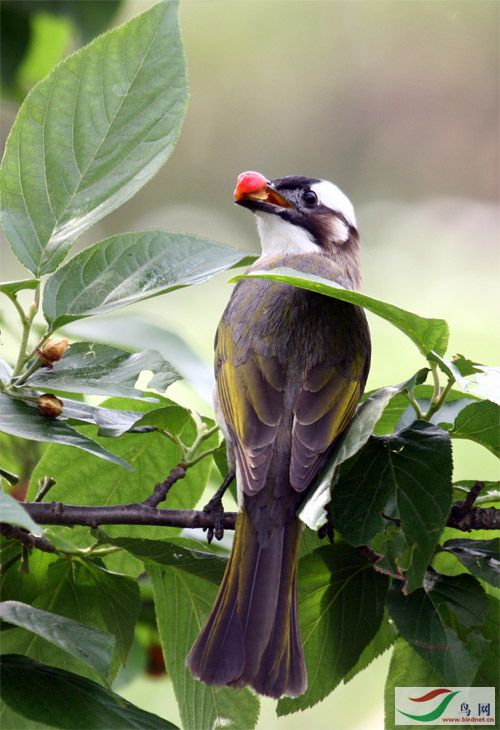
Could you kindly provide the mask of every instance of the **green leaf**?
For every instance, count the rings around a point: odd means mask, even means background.
[[[155,348],[170,362],[177,372],[197,390],[207,403],[212,403],[213,385],[213,376],[211,368],[195,353],[187,342],[176,334],[153,322],[143,314],[137,315],[119,313],[119,314],[97,317],[91,320],[80,320],[65,327],[65,331],[71,336],[81,339],[91,339],[132,349],[139,348],[147,348],[154,342]]]
[[[351,681],[356,675],[370,665],[372,661],[389,649],[393,645],[397,638],[397,633],[393,622],[389,620],[387,615],[385,614],[379,629],[370,643],[366,646],[354,667],[348,672],[344,678],[344,683]]]
[[[105,679],[108,674],[112,658],[114,639],[110,634],[95,630],[81,623],[56,614],[51,612],[38,609],[18,601],[5,601],[0,604],[0,619],[6,622],[27,630],[47,640],[91,667]]]
[[[286,267],[278,267],[268,271],[254,271],[244,276],[236,277],[231,281],[236,281],[242,278],[262,278],[299,287],[360,306],[388,321],[407,335],[414,343],[425,357],[432,350],[443,356],[448,346],[449,332],[448,325],[444,320],[424,318],[393,305],[373,298],[359,292],[345,289],[331,281],[315,275],[305,273]]]
[[[95,595],[95,600],[107,630],[115,636],[117,648],[121,661],[125,665],[129,651],[133,641],[135,626],[138,618],[141,603],[139,586],[136,581],[132,580],[127,576],[106,570],[101,566],[95,564],[90,561],[86,561],[81,572],[82,578]],[[80,595],[84,595],[82,588]]]
[[[443,550],[452,553],[472,574],[498,588],[500,588],[500,537],[488,540],[454,539],[446,541],[443,546]]]
[[[113,545],[120,547],[128,551],[138,558],[146,563],[153,563],[163,566],[172,566],[218,585],[221,581],[227,562],[226,558],[208,551],[209,547],[185,538],[173,538],[173,540],[157,540],[130,538],[111,538],[107,536],[106,541]]]
[[[26,657],[10,655],[0,658],[2,675],[1,694],[3,700],[0,720],[3,730],[42,730],[55,728],[70,728],[74,730],[102,729],[109,730],[177,730],[175,725],[133,705],[118,695],[83,677],[52,667],[46,666]]]
[[[416,653],[408,643],[401,639],[396,642],[392,655],[384,692],[385,716],[384,730],[399,730],[400,725],[395,725],[395,687],[415,687],[441,687],[442,679],[438,673],[433,670],[429,664]],[[398,712],[398,718],[402,719]]]
[[[231,730],[251,730],[257,722],[259,703],[257,698],[248,690],[212,687],[195,680],[185,666],[185,659],[206,619],[217,594],[217,585],[212,579],[220,570],[220,559],[212,558],[198,559],[179,551],[179,562],[171,565],[156,565],[148,562],[148,571],[152,579],[158,628],[169,675],[172,680],[184,730],[213,730],[219,726]]]
[[[453,428],[450,433],[452,437],[457,438],[469,439],[485,447],[498,457],[500,457],[500,406],[490,401],[482,401],[469,405],[460,412],[455,420]]]
[[[148,350],[138,353],[132,353],[110,346],[86,342],[80,342],[71,345],[60,361],[54,363],[52,368],[41,368],[28,378],[26,385],[30,387],[67,392],[138,398],[145,394],[134,387],[141,372],[149,370],[156,374],[149,385],[163,391],[180,377],[169,363],[156,350]]]
[[[476,365],[475,374],[468,386],[467,390],[481,397],[500,405],[500,368]]]
[[[62,398],[64,418],[73,423],[88,423],[96,425],[100,428],[98,432],[99,436],[114,437],[119,436],[131,429],[142,418],[141,414],[133,411],[103,408],[99,406],[93,406],[84,402],[71,400],[72,399]]]
[[[396,430],[400,430],[410,425],[416,419],[415,410],[402,393],[394,396],[387,405],[374,430],[375,435],[391,434]],[[451,389],[448,394],[444,407],[438,410],[432,418],[431,422],[438,424],[447,420],[450,416],[449,406],[461,401],[461,408],[478,399],[475,395],[469,393],[465,397],[463,392]],[[434,390],[433,386],[422,384],[414,386],[412,394],[424,412],[429,406]],[[365,398],[370,397],[374,391],[365,394]],[[454,413],[452,420],[456,414]]]
[[[214,275],[240,262],[242,258],[242,252],[210,241],[182,234],[159,231],[118,234],[96,244],[77,254],[48,279],[43,295],[43,309],[46,319],[55,328],[83,317],[99,314],[180,288],[205,281]]]
[[[123,25],[98,38],[89,45],[67,58],[31,91],[21,108],[8,139],[1,169],[1,183],[4,190],[3,227],[14,252],[22,263],[37,276],[54,271],[64,258],[73,241],[85,230],[128,199],[154,175],[170,155],[178,135],[186,106],[187,89],[183,56],[177,20],[177,2],[160,3]]]
[[[116,455],[85,435],[76,431],[66,423],[58,418],[51,418],[43,416],[35,409],[20,401],[0,394],[0,431],[30,440],[63,444],[67,446],[72,446],[126,469],[131,468],[128,462]],[[67,462],[68,457],[66,449],[64,449],[64,458]]]
[[[454,686],[469,686],[476,675],[489,643],[480,630],[488,612],[488,599],[480,585],[472,576],[465,574],[457,576],[445,576],[432,573],[425,590],[420,588],[407,597],[395,588],[389,592],[387,602],[390,613],[400,633],[440,676],[444,682]]]
[[[434,572],[430,576],[427,586],[428,594],[439,614],[444,608],[456,616],[461,626],[468,628],[475,626],[481,626],[484,622],[488,609],[487,596],[479,582],[472,575],[462,574],[454,576],[441,575]]]
[[[53,499],[65,503],[88,505],[107,505],[142,501],[152,493],[155,484],[165,479],[173,467],[182,461],[182,450],[160,432],[123,434],[119,439],[102,439],[95,436],[97,443],[104,443],[117,458],[127,458],[135,471],[127,473],[112,464],[89,459],[84,453],[78,453],[68,461],[66,450],[56,445],[49,446],[39,461],[31,477],[29,495],[33,496],[36,492],[38,480],[49,473],[57,482],[50,492]],[[187,470],[186,476],[174,485],[168,496],[168,507],[180,509],[193,509],[202,495],[209,476],[211,459],[207,458]],[[113,399],[104,402],[104,406],[112,408],[119,404],[141,415],[152,410],[172,409],[172,416],[168,423],[170,432],[177,434],[188,447],[192,444],[197,431],[190,416],[181,423],[177,406],[167,399],[158,396],[159,404],[152,404],[138,401]],[[117,526],[107,527],[113,536],[120,535],[135,536],[144,534],[144,526]],[[179,532],[174,528],[148,527],[148,537],[165,537]],[[216,445],[218,436],[215,434],[202,445],[202,450]],[[93,434],[96,430],[90,426],[82,426],[81,431]]]
[[[32,279],[20,280],[0,283],[0,292],[2,292],[10,297],[14,296],[16,294],[20,291],[30,289],[35,289],[39,283],[39,279],[33,278]]]
[[[335,516],[335,526],[346,540],[353,545],[370,545],[378,534],[393,526],[382,515],[401,520],[400,532],[404,539],[399,552],[400,566],[406,568],[407,591],[411,592],[420,586],[449,513],[452,496],[452,469],[451,448],[448,435],[436,426],[417,420],[411,427],[391,436],[372,437],[366,446],[342,467],[339,479],[333,490],[332,511]],[[412,553],[408,564],[408,546]]]
[[[424,381],[428,371],[422,368],[412,378],[396,386],[389,386],[372,392],[358,407],[347,429],[324,467],[315,487],[307,499],[299,514],[301,520],[311,529],[316,530],[327,521],[326,505],[330,502],[330,496],[332,484],[339,466],[359,451],[369,439],[384,411],[393,398],[404,391],[412,392],[416,384]]]
[[[119,661],[124,662],[131,644],[140,606],[140,594],[137,581],[123,575],[109,571],[91,560],[78,560],[60,559],[53,555],[40,555],[35,551],[30,557],[30,574],[19,577],[10,571],[5,576],[2,587],[2,594],[5,600],[21,601],[30,604],[35,608],[77,621],[101,632],[114,635],[116,642],[113,655],[114,659],[106,674],[106,680],[111,680],[117,672]],[[60,647],[46,641],[42,634],[38,636],[21,628],[12,628],[2,634],[1,653],[23,654],[69,671],[73,671],[101,682],[100,672],[96,672],[94,665],[74,653],[70,655]]]
[[[25,529],[38,536],[42,535],[43,529],[34,521],[17,500],[12,497],[2,489],[0,487],[0,499],[1,521],[5,523],[18,526]]]
[[[385,596],[388,588],[388,579],[374,571],[372,566],[364,557],[347,545],[337,544],[323,547],[301,559],[299,565],[299,613],[302,639],[308,673],[308,688],[302,696],[293,699],[285,698],[279,701],[277,711],[279,716],[310,707],[328,695],[353,668],[359,660],[362,653],[376,635],[383,617]]]
[[[500,639],[500,602],[494,596],[488,595],[489,611],[482,628],[482,632],[485,638],[489,641],[489,645],[483,655],[483,659],[478,672],[474,679],[473,686],[496,686],[496,695],[497,703],[499,699],[498,674],[499,639]]]

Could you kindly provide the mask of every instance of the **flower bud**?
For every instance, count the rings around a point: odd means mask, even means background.
[[[51,394],[42,394],[37,399],[37,406],[38,410],[42,415],[55,418],[61,414],[63,410],[63,401]]]
[[[69,343],[67,338],[51,338],[47,340],[39,351],[40,357],[46,364],[51,364],[61,359],[68,347]]]

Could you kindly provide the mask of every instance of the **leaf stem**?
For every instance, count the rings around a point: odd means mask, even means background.
[[[417,418],[421,420],[426,420],[423,413],[417,400],[413,396],[410,392],[405,390],[403,394],[407,399],[412,406],[415,411]]]
[[[196,456],[184,462],[186,467],[189,468],[193,466],[206,457],[212,455],[219,449],[219,445],[218,445],[210,449],[205,450]]]
[[[444,389],[439,390],[439,397],[437,398],[434,396],[430,404],[429,408],[427,412],[424,416],[424,420],[429,421],[432,416],[441,408],[445,401],[452,387],[456,381],[454,377],[450,377]]]
[[[40,284],[38,284],[35,290],[34,300],[27,314],[22,310],[15,296],[10,297],[21,317],[23,328],[18,357],[12,375],[12,379],[16,378],[21,372],[26,363],[32,355],[27,355],[27,348],[33,322],[39,308],[40,296]]]
[[[186,449],[184,462],[190,466],[200,460],[198,458],[194,459],[194,455],[202,442],[218,431],[219,427],[215,425],[209,429],[196,412],[192,412],[193,418],[197,426],[197,435],[190,448]],[[214,451],[210,450],[199,456],[202,457]]]

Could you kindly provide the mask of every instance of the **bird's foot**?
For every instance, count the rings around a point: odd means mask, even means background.
[[[204,506],[203,511],[211,516],[213,523],[210,527],[206,528],[207,534],[207,540],[210,545],[214,537],[219,541],[223,538],[224,532],[223,522],[224,518],[224,510],[221,497],[217,494]]]
[[[222,498],[225,492],[235,477],[234,471],[230,470],[221,485],[208,503],[204,506],[203,511],[213,517],[213,525],[207,528],[207,538],[209,545],[212,541],[214,536],[219,541],[223,538],[224,532],[223,522],[224,518],[224,510],[222,502]]]

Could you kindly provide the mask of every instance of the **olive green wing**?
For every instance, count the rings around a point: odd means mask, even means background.
[[[216,345],[216,377],[219,400],[226,426],[230,434],[243,481],[242,488],[245,493],[254,494],[264,487],[269,469],[274,442],[283,416],[285,380],[285,375],[276,358],[272,357],[263,358],[249,350],[243,355],[237,351],[237,346],[222,324],[218,331]]]
[[[345,429],[352,417],[362,394],[368,368],[367,357],[361,353],[347,361],[328,366],[318,365],[312,368],[304,374],[301,390],[295,403],[292,433],[292,444],[290,468],[290,483],[295,490],[300,492],[307,488],[313,480],[322,464],[324,455]]]

